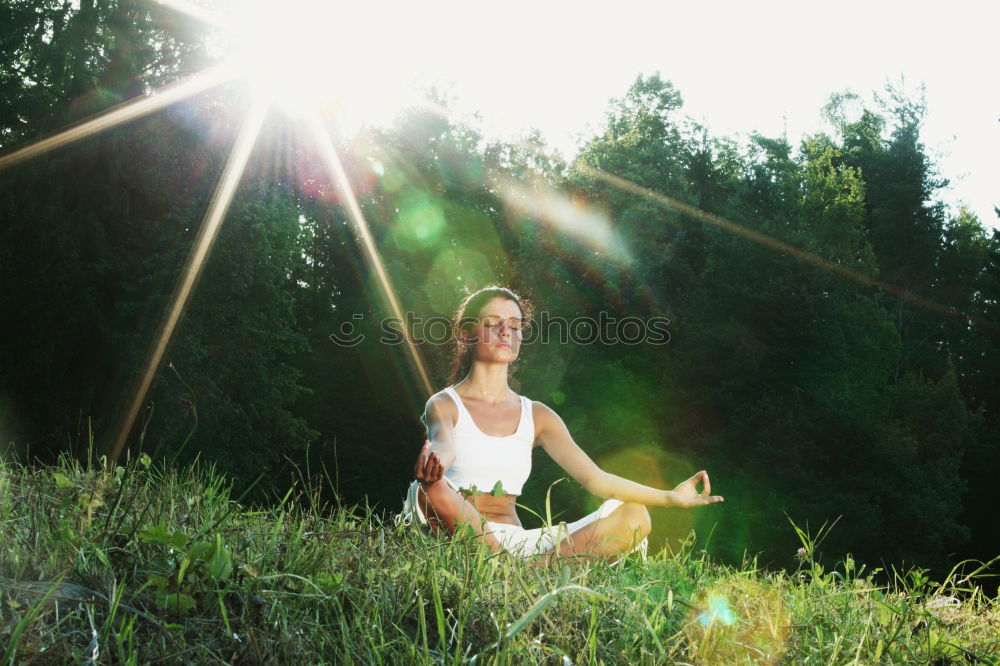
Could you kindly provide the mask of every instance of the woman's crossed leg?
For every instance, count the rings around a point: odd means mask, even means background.
[[[535,558],[536,564],[547,565],[554,557],[586,559],[614,559],[634,549],[652,531],[649,513],[645,506],[637,503],[623,503],[606,516],[598,519],[570,533],[555,547]],[[442,529],[453,535],[462,524],[471,526],[478,539],[482,539],[495,553],[504,550],[500,543],[487,526],[487,521],[475,506],[443,480],[424,486],[418,494],[419,505],[431,529],[435,531]]]
[[[500,552],[502,548],[499,542],[486,526],[486,520],[473,504],[455,490],[443,479],[427,485],[421,484],[421,490],[417,493],[419,507],[432,531],[437,531],[443,528],[450,534],[454,534],[461,525],[469,525],[478,537],[490,546],[492,552]]]

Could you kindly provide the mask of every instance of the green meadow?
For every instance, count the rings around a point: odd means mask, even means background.
[[[996,580],[985,575],[985,563],[963,562],[941,581],[930,580],[924,570],[870,571],[845,554],[836,567],[825,568],[816,557],[823,537],[796,529],[803,543],[796,570],[767,571],[750,556],[738,567],[719,564],[698,548],[694,533],[678,547],[615,563],[565,560],[546,568],[491,552],[471,538],[432,539],[361,506],[342,506],[321,501],[324,479],[303,474],[299,485],[267,509],[249,507],[231,494],[228,480],[207,466],[161,467],[143,455],[109,471],[64,460],[53,467],[0,462],[0,642],[4,664],[403,664],[909,664],[1000,664],[1000,615]]]

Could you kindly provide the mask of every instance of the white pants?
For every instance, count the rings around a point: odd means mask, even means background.
[[[569,523],[562,522],[528,530],[518,526],[489,521],[485,523],[486,530],[493,535],[504,549],[518,557],[525,558],[535,555],[546,553],[567,537],[581,528],[609,515],[624,502],[620,500],[606,499],[597,510],[576,521]],[[409,487],[402,511],[396,518],[396,523],[415,524],[422,527],[428,524],[417,499],[417,493],[420,489],[420,482],[414,480]],[[628,552],[640,551],[642,561],[646,560],[648,542],[645,538]],[[459,489],[450,479],[443,478],[457,493]]]

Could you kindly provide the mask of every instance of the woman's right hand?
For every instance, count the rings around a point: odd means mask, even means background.
[[[711,485],[707,471],[702,470],[680,484],[672,491],[668,491],[670,500],[667,505],[682,508],[693,508],[724,501],[724,497],[711,495]],[[700,481],[703,485],[703,489],[699,492],[696,487]]]
[[[443,467],[439,458],[436,453],[430,450],[431,444],[429,439],[425,441],[418,457],[414,473],[417,480],[425,487],[429,486],[441,479],[443,475]]]

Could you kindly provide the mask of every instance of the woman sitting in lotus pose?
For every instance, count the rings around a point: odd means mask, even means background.
[[[708,473],[702,470],[672,490],[657,489],[602,471],[574,441],[560,417],[548,406],[515,393],[508,385],[508,366],[517,359],[522,337],[522,323],[530,317],[517,294],[503,287],[488,287],[467,296],[455,318],[457,348],[450,386],[428,399],[423,419],[429,433],[416,462],[415,475],[400,518],[428,526],[432,531],[453,533],[465,523],[496,552],[503,550],[524,558],[538,555],[544,564],[553,556],[586,556],[615,559],[640,547],[645,555],[645,540],[651,528],[647,506],[691,508],[722,501],[723,497],[711,495]],[[573,523],[530,530],[523,530],[514,505],[530,472],[532,448],[540,444],[556,463],[591,493],[607,499],[598,510]]]

